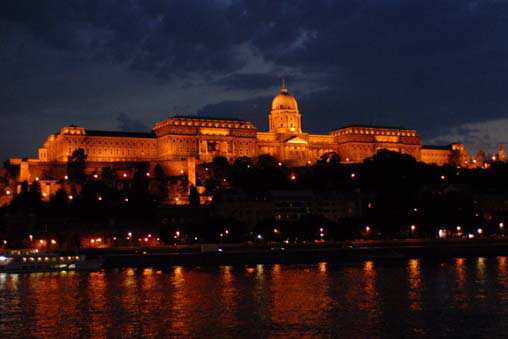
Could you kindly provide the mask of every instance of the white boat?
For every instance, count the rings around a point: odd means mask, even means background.
[[[88,258],[83,255],[66,255],[55,253],[46,253],[30,252],[24,253],[17,251],[17,253],[12,253],[0,254],[0,272],[10,272],[14,273],[19,272],[40,272],[63,271],[96,271],[101,269],[103,262],[103,260],[99,258]]]

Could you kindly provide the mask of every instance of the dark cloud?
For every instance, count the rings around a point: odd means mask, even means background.
[[[282,80],[278,77],[276,75],[263,73],[251,73],[247,74],[243,73],[238,73],[236,74],[232,74],[218,80],[214,84],[222,87],[227,90],[238,89],[243,90],[260,89],[265,90],[271,88],[276,88],[277,84]]]
[[[122,113],[117,116],[118,127],[121,131],[130,132],[143,132],[151,130],[151,128],[147,126],[142,122],[131,118],[127,114],[123,113]]]
[[[263,96],[261,97],[256,97],[245,100],[235,100],[225,101],[215,104],[210,104],[205,106],[198,110],[197,114],[201,116],[208,116],[224,118],[237,118],[254,122],[257,128],[261,130],[267,128],[267,116],[272,98],[271,96]]]
[[[6,134],[30,135],[29,124],[41,119],[54,130],[67,123],[81,123],[90,128],[117,128],[114,112],[129,112],[128,118],[148,126],[168,113],[204,113],[250,117],[260,126],[265,126],[271,91],[275,92],[281,77],[290,77],[290,88],[298,96],[306,129],[321,131],[352,122],[405,125],[416,128],[429,140],[443,135],[461,125],[507,118],[508,97],[503,93],[508,84],[508,2],[496,0],[475,1],[397,0],[306,1],[238,0],[171,1],[161,0],[39,0],[4,0],[0,12],[0,72],[4,81],[0,93],[0,116],[18,120],[19,125],[8,129]],[[28,153],[40,142],[39,138],[14,146],[8,144],[1,148],[1,156],[8,156],[12,150]]]

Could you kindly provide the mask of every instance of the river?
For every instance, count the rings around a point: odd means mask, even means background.
[[[145,269],[113,269],[91,273],[63,272],[59,273],[8,274],[0,272],[0,337],[7,337],[223,337],[403,337],[440,337],[444,336],[493,338],[508,334],[508,258],[503,256],[447,259],[424,259],[361,261],[349,263],[321,263],[313,265],[262,265],[246,266],[174,267],[163,270]]]

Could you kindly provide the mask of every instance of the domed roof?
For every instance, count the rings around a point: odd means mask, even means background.
[[[280,92],[272,101],[272,110],[281,110],[279,109],[288,110],[298,110],[298,105],[295,97],[290,94],[289,94],[285,81],[283,81]]]

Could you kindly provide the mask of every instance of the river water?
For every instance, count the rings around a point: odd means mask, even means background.
[[[275,265],[196,267],[175,267],[164,270],[142,269],[115,269],[92,273],[64,273],[0,274],[0,337],[222,337],[324,337],[337,336],[349,338],[372,337],[478,337],[491,338],[508,336],[508,257],[479,257],[436,260],[423,259],[368,261],[349,263],[321,263],[313,265]]]

